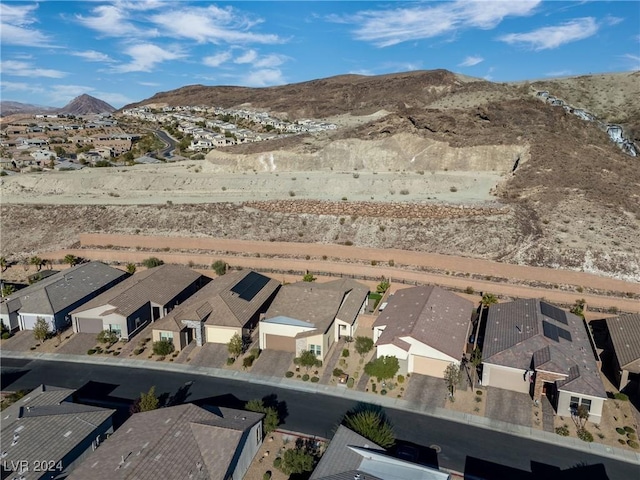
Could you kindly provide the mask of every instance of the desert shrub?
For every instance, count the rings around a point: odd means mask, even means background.
[[[11,335],[9,332],[3,332],[1,338],[4,340],[9,339]]]
[[[338,377],[340,377],[344,372],[343,370],[338,368],[334,368],[333,373],[332,371],[333,376]]]
[[[582,428],[578,430],[577,434],[578,438],[586,442],[593,442],[594,439],[592,434],[587,430],[584,428]]]
[[[353,388],[354,384],[355,383],[354,378],[350,377],[347,381],[347,387],[349,388]]]
[[[409,190],[405,189],[401,189],[399,193],[402,195],[407,195],[409,194]]]
[[[350,353],[348,349],[346,348],[342,350],[342,357],[346,358],[349,357]]]
[[[308,381],[310,377],[309,374],[305,374],[302,376],[302,380],[304,381]]]
[[[483,399],[479,396],[475,396],[474,399],[474,400],[476,403],[480,403],[482,400]]]
[[[231,357],[228,357],[226,361],[226,364],[229,365],[229,366],[234,364],[235,362],[235,358]]]
[[[627,401],[629,399],[627,395],[623,393],[616,393],[615,392],[614,397],[616,400]]]
[[[450,187],[450,192],[454,193],[457,192],[457,188],[455,186],[451,186],[453,187]]]
[[[153,343],[153,353],[160,356],[165,356],[171,354],[175,348],[172,342],[168,340],[160,340]]]
[[[636,440],[638,439],[637,435],[632,433],[628,433],[627,436],[628,439],[631,440]]]
[[[144,350],[144,348],[145,347],[141,348],[134,349],[133,354],[137,356],[138,355],[140,355]]]
[[[294,191],[289,191],[289,196],[291,197],[295,197],[295,195],[296,195]]]
[[[387,390],[383,389],[382,389],[380,393],[381,395],[385,395],[387,394]]]
[[[476,390],[476,395],[480,396],[483,395],[483,391],[481,390]]]
[[[467,288],[466,286],[465,293],[468,294],[473,294],[474,292],[474,288],[470,286],[468,286]]]
[[[96,350],[94,349],[89,349],[87,352],[88,355],[94,355],[96,352]]]
[[[271,471],[268,471],[263,474],[263,480],[270,480],[272,478],[272,474]]]
[[[254,361],[254,357],[252,356],[248,356],[243,359],[243,368],[248,368],[252,366]]]
[[[347,246],[352,246],[353,244],[353,242],[349,240],[348,240],[344,242],[344,245]]]
[[[626,441],[623,439],[618,439],[618,443],[622,445],[626,445]]]
[[[624,429],[625,432],[630,433],[635,433],[635,431],[632,427],[628,426],[625,426]]]
[[[277,457],[276,459],[275,457],[273,464],[275,468],[280,468],[282,462],[282,458],[281,457]]]
[[[637,449],[640,447],[638,443],[639,442],[637,442],[633,440],[629,440],[626,442],[628,446],[632,448]]]
[[[290,371],[288,371],[285,373],[285,377],[288,378],[290,378],[294,376],[294,372]]]
[[[402,375],[398,375],[397,378],[398,383],[404,383],[405,379],[406,378]]]
[[[315,376],[313,377],[311,377],[310,381],[313,383],[318,383],[320,379],[318,378],[320,377]]]
[[[617,433],[621,435],[625,435],[626,434],[625,430],[621,427],[617,427],[616,430]]]
[[[555,430],[556,434],[560,435],[561,436],[569,436],[569,431],[568,427],[564,426],[560,426],[562,427],[557,427]]]
[[[113,355],[116,356],[120,355],[121,352],[119,351],[115,351],[114,350]]]
[[[148,258],[143,260],[142,263],[147,269],[152,268],[163,265],[164,261],[161,260],[156,257],[150,257]]]

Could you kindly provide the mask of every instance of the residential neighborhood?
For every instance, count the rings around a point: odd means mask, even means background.
[[[597,432],[601,440],[622,430],[626,447],[633,452],[635,426],[626,393],[636,394],[640,345],[637,314],[607,317],[599,328],[591,328],[578,309],[567,310],[541,299],[498,300],[493,295],[453,291],[434,285],[395,285],[383,278],[378,284],[347,278],[319,280],[309,273],[296,282],[279,281],[275,276],[249,269],[221,269],[215,274],[164,262],[140,270],[78,260],[78,265],[57,271],[45,269],[30,276],[33,283],[2,299],[3,355],[36,350],[80,358],[119,358],[131,364],[181,365],[267,381],[276,381],[296,390],[311,385],[370,397],[373,405],[393,400],[458,414],[522,424],[538,435],[551,435],[561,444],[565,435],[589,442]],[[308,479],[456,479],[456,471],[442,470],[418,447],[394,445],[391,425],[380,410],[346,412],[342,423],[326,438],[309,436],[277,427],[285,419],[278,404],[252,400],[244,404],[215,401],[188,403],[190,382],[169,398],[158,396],[153,387],[132,404],[125,421],[113,422],[114,411],[95,403],[86,394],[97,388],[91,383],[77,391],[46,384],[17,396],[3,414],[3,471],[25,478],[104,478],[185,478],[220,479],[289,478],[280,474],[295,471],[287,462],[302,462]],[[28,441],[36,451],[55,444],[49,455],[57,472],[37,475],[32,458],[16,449]],[[354,419],[359,415],[375,417],[377,435],[372,436]],[[47,437],[24,435],[44,428],[51,434]],[[92,426],[80,430],[68,421]],[[576,421],[575,432],[567,424],[567,419]]]

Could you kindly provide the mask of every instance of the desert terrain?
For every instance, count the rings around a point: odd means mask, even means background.
[[[637,73],[605,75],[516,84],[498,84],[438,71],[375,77],[346,76],[269,89],[236,89],[196,86],[163,93],[141,103],[151,106],[209,104],[267,108],[291,118],[313,117],[336,123],[338,130],[212,150],[204,159],[154,165],[85,169],[75,172],[43,172],[1,177],[2,255],[15,261],[75,245],[80,233],[114,233],[228,238],[330,244],[346,244],[377,248],[395,248],[589,272],[629,281],[640,281],[640,254],[637,241],[640,223],[640,164],[609,141],[605,132],[558,107],[553,107],[535,97],[539,88],[570,98],[576,108],[585,108],[602,119],[615,118],[634,136],[640,115],[633,99],[640,95]]]

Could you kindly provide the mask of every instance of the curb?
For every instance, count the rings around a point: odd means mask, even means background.
[[[360,391],[349,389],[345,386],[334,386],[308,383],[281,377],[274,377],[255,375],[246,372],[180,364],[170,364],[140,360],[100,357],[87,358],[83,356],[67,354],[39,353],[28,353],[2,350],[1,358],[65,362],[168,371],[176,373],[187,373],[246,382],[304,392],[328,395],[358,401],[446,420],[529,439],[633,464],[640,464],[640,453],[633,452],[597,443],[586,443],[578,439],[562,437],[555,434],[511,423],[479,416],[411,402],[405,400],[376,396]]]

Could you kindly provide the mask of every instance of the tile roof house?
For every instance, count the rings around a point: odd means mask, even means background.
[[[120,428],[73,471],[68,480],[233,480],[241,480],[262,443],[262,422],[263,414],[220,407],[199,407],[192,404],[185,404],[136,414],[129,418]]]
[[[96,448],[113,430],[112,420],[115,410],[73,403],[72,400],[73,390],[41,385],[7,408],[2,413],[1,441],[2,457],[2,478],[17,478],[25,480],[64,478],[66,472],[71,471],[86,452]]]
[[[607,397],[600,375],[595,345],[583,319],[546,302],[534,299],[524,299],[506,303],[493,305],[489,309],[483,347],[483,385],[496,387],[530,394],[535,401],[540,401],[542,395],[546,395],[558,415],[570,415],[580,404],[590,408],[590,422],[599,423],[604,402]]]
[[[344,426],[340,425],[320,461],[311,475],[309,480],[446,480],[450,479],[450,475],[437,469],[392,457],[381,447]]]
[[[630,381],[636,381],[636,387],[640,392],[640,314],[628,314],[605,319],[608,332],[608,346],[607,350],[611,355],[613,367],[613,371],[617,379],[620,391],[627,388]]]
[[[174,342],[175,347],[181,350],[195,337],[198,347],[205,343],[228,343],[232,336],[236,333],[242,337],[250,336],[251,332],[257,325],[261,314],[265,312],[280,287],[280,282],[250,270],[245,270],[228,273],[216,278],[164,318],[153,325],[153,340],[168,339]]]
[[[127,273],[98,261],[86,262],[62,271],[16,292],[8,297],[6,317],[17,316],[20,329],[25,330],[32,330],[38,317],[45,319],[53,331],[63,328],[71,322],[70,312],[128,277]]]
[[[344,336],[353,336],[357,326],[358,315],[364,311],[369,291],[367,286],[350,279],[342,279],[323,283],[299,282],[283,286],[260,322],[260,348],[288,351],[298,354],[302,351],[311,350],[323,361],[330,348],[337,339]]]
[[[400,373],[416,373],[443,378],[446,367],[452,363],[459,364],[464,356],[472,320],[475,309],[472,302],[437,286],[418,286],[397,291],[390,299],[386,307],[373,324],[373,337],[376,347],[377,357],[388,355],[397,357],[400,364]]]
[[[208,280],[198,273],[182,265],[167,264],[142,271],[135,274],[71,312],[74,331],[84,333],[97,333],[103,330],[116,331],[121,338],[129,339],[150,323],[161,318],[192,295]]]

